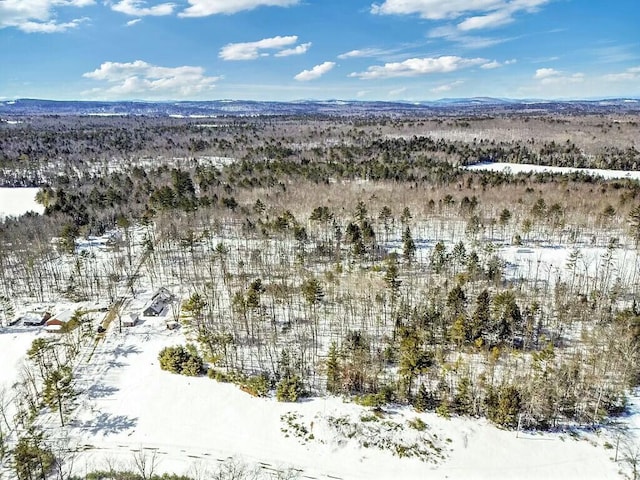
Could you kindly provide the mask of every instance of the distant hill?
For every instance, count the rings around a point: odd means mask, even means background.
[[[518,113],[590,113],[617,112],[636,113],[640,112],[640,100],[623,98],[618,99],[563,101],[537,100],[518,100],[484,97],[443,99],[435,101],[402,102],[336,100],[319,101],[315,100],[303,100],[291,102],[267,102],[235,100],[161,102],[133,101],[61,101],[30,99],[22,99],[0,102],[0,116],[57,115],[93,115],[100,116],[123,115],[193,117],[238,116],[309,115],[349,116],[382,115],[386,116],[401,115],[441,115]]]

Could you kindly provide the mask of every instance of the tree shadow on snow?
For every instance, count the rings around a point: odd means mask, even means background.
[[[112,395],[120,389],[111,386],[98,384],[89,388],[87,392],[89,398],[92,399],[104,398]]]
[[[108,361],[108,366],[113,369],[115,368],[119,368],[129,365],[126,363],[115,360],[116,359]]]
[[[95,418],[84,423],[83,427],[92,434],[96,435],[102,433],[103,436],[119,433],[135,427],[137,423],[138,418],[132,418],[122,415],[111,415],[107,413],[101,413]]]
[[[133,345],[130,345],[126,347],[118,346],[116,347],[113,352],[116,358],[122,356],[122,357],[126,357],[130,355],[137,354],[141,353],[141,351],[137,346]]]

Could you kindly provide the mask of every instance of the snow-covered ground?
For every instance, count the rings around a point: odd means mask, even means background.
[[[581,173],[586,175],[597,176],[607,179],[627,179],[640,180],[640,171],[612,170],[565,167],[545,166],[530,164],[519,164],[495,162],[496,163],[482,163],[468,166],[467,169],[472,171],[479,170],[483,170],[503,172],[510,172],[514,174],[521,173],[537,173],[542,172],[566,174],[576,172]]]
[[[159,369],[158,353],[163,347],[186,342],[180,331],[167,331],[161,318],[126,329],[122,334],[113,331],[97,349],[90,362],[78,369],[79,384],[86,388],[68,436],[87,448],[75,461],[81,469],[104,466],[106,461],[116,461],[121,465],[131,465],[135,450],[156,451],[159,471],[188,472],[195,464],[215,466],[230,456],[266,468],[296,468],[310,478],[381,479],[398,477],[405,478],[463,479],[618,478],[618,466],[610,460],[612,453],[603,446],[607,438],[591,434],[570,435],[566,433],[543,434],[500,430],[484,420],[461,418],[444,419],[434,414],[419,414],[408,408],[391,409],[379,419],[373,420],[370,410],[334,397],[318,398],[293,404],[280,403],[271,398],[254,398],[230,384],[222,384],[205,377],[192,378],[168,373]],[[407,438],[421,438],[423,443],[430,441],[426,461],[395,456],[389,451],[363,445],[367,441],[371,444],[382,435],[392,443]],[[427,427],[418,433],[407,422],[420,418]],[[364,426],[351,439],[348,434],[357,422]],[[52,431],[59,432],[58,425],[51,425]]]
[[[0,370],[0,391],[3,389],[10,390],[12,385],[18,380],[21,368],[27,351],[30,347],[32,342],[37,336],[46,334],[40,328],[34,327],[26,327],[22,328],[14,327],[9,328],[0,329],[0,350],[2,358],[3,366]]]
[[[334,397],[316,398],[293,404],[249,396],[234,385],[218,383],[205,377],[193,378],[170,374],[159,369],[158,354],[162,347],[187,343],[183,332],[166,330],[166,317],[144,318],[138,325],[121,331],[113,324],[94,352],[89,344],[75,368],[79,397],[68,428],[61,429],[56,416],[44,416],[49,435],[83,447],[75,463],[78,472],[102,467],[115,459],[122,467],[130,468],[135,451],[157,452],[160,472],[190,473],[197,464],[213,469],[230,456],[265,469],[289,467],[302,470],[304,477],[358,479],[414,478],[457,479],[620,478],[621,463],[612,462],[614,435],[606,433],[519,433],[498,429],[485,420],[462,418],[444,419],[432,413],[419,414],[407,407],[392,408],[376,420],[370,410]],[[507,263],[506,277],[536,279],[551,285],[559,278],[567,280],[575,274],[577,282],[597,282],[618,278],[629,286],[640,276],[637,253],[623,248],[615,249],[608,265],[603,261],[607,248],[582,245],[574,268],[567,266],[571,249],[555,245],[528,244],[523,246],[495,245],[496,251]],[[17,380],[27,351],[35,337],[48,334],[41,329],[16,326],[0,329],[0,354],[5,367],[0,372],[0,387],[9,390]],[[110,252],[104,247],[108,237],[78,241],[78,252],[87,252],[81,263],[60,266],[66,274],[82,267],[108,271]],[[640,394],[631,398],[630,415],[623,419],[632,433],[640,429]],[[410,446],[419,443],[426,461],[395,456],[390,449]],[[134,265],[139,265],[145,229],[131,229]],[[146,284],[133,302],[125,305],[126,309],[140,310],[155,289]],[[434,234],[416,242],[420,251],[418,257],[426,261],[438,235]],[[16,195],[30,189],[10,189],[10,203],[0,196],[0,216],[8,205],[26,205]],[[48,306],[53,313],[73,307],[62,303]],[[422,430],[410,427],[417,417],[427,426]],[[121,285],[113,298],[128,295],[128,290]],[[385,449],[375,448],[376,442],[392,446]],[[16,305],[19,314],[30,306]],[[446,242],[448,251],[453,247],[453,242]]]
[[[293,468],[300,471],[302,478],[383,479],[391,478],[476,479],[529,479],[550,478],[617,479],[623,465],[612,461],[615,436],[605,433],[546,433],[516,432],[499,429],[483,419],[443,418],[433,413],[418,413],[407,407],[388,408],[381,418],[376,418],[369,409],[332,397],[313,398],[297,403],[279,403],[273,398],[254,398],[234,385],[219,383],[206,377],[187,377],[161,371],[157,355],[163,347],[187,343],[182,330],[167,331],[165,323],[171,312],[165,317],[145,317],[134,327],[119,329],[114,324],[94,351],[91,342],[81,354],[75,372],[79,396],[68,427],[60,428],[57,415],[43,416],[49,437],[58,438],[83,451],[73,460],[77,471],[105,468],[108,464],[132,469],[135,452],[146,452],[149,459],[155,452],[158,472],[192,473],[196,468],[213,471],[226,459],[233,457],[264,470]],[[0,334],[0,349],[6,367],[0,374],[0,383],[9,394],[33,339],[40,335],[51,335],[38,328],[6,327]],[[631,414],[623,420],[632,431],[640,426],[640,396],[632,397]],[[419,445],[425,458],[400,458],[391,452],[395,447]],[[412,428],[417,417],[424,423],[424,429]],[[376,443],[391,445],[385,449],[376,448]]]
[[[0,187],[0,221],[8,216],[19,216],[30,211],[42,214],[44,211],[44,207],[36,202],[35,198],[38,188],[22,188]]]

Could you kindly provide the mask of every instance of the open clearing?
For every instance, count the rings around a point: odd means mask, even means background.
[[[34,200],[39,188],[18,188],[0,187],[0,220],[9,216],[19,216],[30,211],[42,214],[45,208]]]

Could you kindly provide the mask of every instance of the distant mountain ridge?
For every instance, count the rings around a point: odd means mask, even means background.
[[[632,98],[560,101],[550,100],[519,100],[484,97],[469,98],[451,98],[432,101],[409,102],[405,101],[303,100],[286,102],[234,100],[192,101],[63,101],[32,99],[22,99],[0,102],[0,116],[57,115],[93,115],[97,116],[126,115],[189,117],[239,116],[314,115],[353,116],[378,115],[422,115],[491,114],[512,112],[551,113],[590,113],[617,112],[640,113],[640,100]]]

